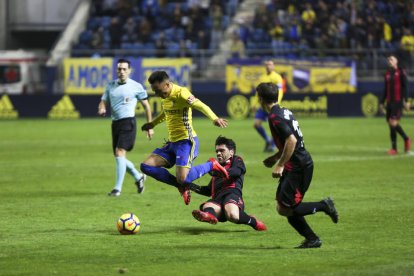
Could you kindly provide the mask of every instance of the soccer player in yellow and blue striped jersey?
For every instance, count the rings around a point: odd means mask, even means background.
[[[254,127],[259,134],[266,142],[264,152],[270,152],[274,151],[275,147],[273,140],[266,132],[262,124],[265,121],[267,121],[268,113],[260,107],[256,110],[254,122]],[[260,76],[259,83],[272,83],[276,85],[280,90],[284,92],[283,89],[283,79],[279,74],[274,71],[275,66],[273,60],[266,60],[264,62],[266,73]],[[279,93],[278,100],[278,104],[280,105],[282,101],[283,95],[285,93]]]
[[[215,126],[223,128],[227,127],[228,123],[226,119],[219,118],[210,108],[192,94],[187,88],[176,85],[169,78],[168,74],[164,71],[155,71],[150,76],[148,80],[152,89],[156,95],[162,98],[162,112],[151,122],[144,124],[141,129],[144,131],[151,129],[162,122],[166,120],[169,140],[163,147],[155,149],[151,154],[141,165],[142,172],[160,181],[178,188],[184,199],[185,204],[189,205],[190,199],[190,192],[189,187],[192,181],[213,170],[225,178],[229,178],[227,172],[214,158],[210,158],[208,162],[192,167],[193,160],[198,156],[199,143],[197,135],[192,124],[192,107],[201,112],[213,122]],[[171,175],[165,168],[170,168],[176,165],[176,176]]]

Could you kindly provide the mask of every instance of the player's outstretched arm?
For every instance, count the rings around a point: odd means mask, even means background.
[[[145,111],[146,119],[147,119],[147,123],[150,123],[152,121],[152,117],[151,108],[149,103],[147,99],[146,100],[142,100],[141,103]],[[154,134],[154,130],[151,128],[147,130],[147,137],[150,141],[151,140]]]
[[[197,100],[192,104],[192,108],[193,107],[201,112],[207,117],[211,120],[213,121],[214,125],[215,125],[221,128],[224,128],[228,126],[228,124],[227,120],[222,118],[218,118],[216,114],[212,111],[210,107],[209,107],[205,104],[199,100]]]
[[[157,116],[152,122],[148,122],[142,125],[141,130],[144,131],[149,131],[147,130],[152,129],[157,125],[165,120],[165,113],[163,112]]]
[[[219,127],[222,128],[226,128],[228,125],[228,121],[225,119],[222,118],[218,118],[213,121],[214,125]]]
[[[200,186],[196,184],[192,183],[189,184],[190,190],[191,190],[196,193],[202,195],[209,197],[211,196],[211,180],[208,186]]]
[[[141,130],[144,131],[149,131],[149,130],[154,128],[154,124],[151,122],[147,123],[146,123],[142,125]]]

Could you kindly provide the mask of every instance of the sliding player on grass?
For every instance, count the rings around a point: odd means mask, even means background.
[[[258,231],[263,231],[267,229],[264,223],[252,216],[250,216],[244,212],[244,203],[242,195],[244,176],[246,172],[246,168],[242,158],[236,154],[236,145],[234,141],[220,135],[216,140],[215,145],[215,149],[218,162],[227,170],[229,177],[230,178],[226,179],[212,172],[212,177],[207,187],[203,186],[193,191],[206,196],[211,196],[211,199],[201,205],[199,210],[194,210],[192,214],[194,218],[202,222],[206,222],[211,224],[215,224],[219,221],[221,222],[230,221],[237,224],[246,224]]]

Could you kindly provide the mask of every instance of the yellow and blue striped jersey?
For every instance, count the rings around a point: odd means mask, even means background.
[[[173,84],[173,86],[170,95],[166,98],[161,100],[161,103],[163,111],[158,117],[153,120],[154,126],[165,120],[166,121],[169,137],[169,141],[174,142],[185,139],[191,139],[197,135],[192,124],[192,108],[195,108],[205,114],[209,119],[214,120],[218,118],[211,109],[194,96],[187,88]]]
[[[261,75],[259,79],[259,83],[273,83],[277,85],[280,91],[280,92],[278,95],[278,103],[280,106],[283,96],[283,92],[282,88],[283,86],[283,82],[282,78],[279,74],[274,71],[273,71],[269,74],[265,74]]]

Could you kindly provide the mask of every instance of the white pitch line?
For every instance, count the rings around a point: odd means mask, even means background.
[[[393,159],[410,158],[414,157],[414,152],[410,152],[406,154],[405,153],[392,156],[387,156],[389,155],[384,154],[384,156],[325,156],[317,157],[313,156],[313,160],[316,162],[333,162],[354,161],[359,161],[380,160],[388,160]],[[244,159],[245,163],[248,164],[254,164],[262,163],[262,161],[254,160],[248,160]]]

